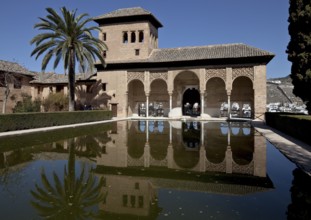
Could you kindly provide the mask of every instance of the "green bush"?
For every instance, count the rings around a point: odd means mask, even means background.
[[[31,96],[25,93],[23,93],[21,94],[22,98],[22,101],[18,101],[13,109],[13,113],[33,112],[40,112],[40,109],[41,103],[40,99],[35,99],[33,102]]]
[[[307,115],[300,115],[289,113],[273,113],[267,112],[265,115],[266,124],[269,126],[274,128],[284,133],[300,140],[310,145],[311,145],[311,138],[310,134],[311,122],[311,116]]]
[[[103,111],[98,110],[94,111],[86,111],[64,112],[38,113],[28,113],[6,114],[0,115],[0,132],[35,128],[55,126],[71,124],[99,121],[103,120],[107,120],[111,119],[112,115],[111,111]]]
[[[68,96],[65,95],[61,93],[51,93],[43,102],[42,104],[45,112],[66,111],[67,109],[68,111]]]

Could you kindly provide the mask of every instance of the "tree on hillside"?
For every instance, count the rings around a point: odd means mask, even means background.
[[[290,4],[289,11],[289,20],[288,18],[289,25],[288,30],[291,38],[289,43],[287,47],[288,60],[292,63],[290,76],[291,76],[294,87],[293,92],[296,96],[300,97],[306,103],[309,114],[311,114],[311,4],[310,0],[289,0]]]
[[[42,61],[42,71],[44,72],[47,65],[53,56],[55,56],[54,65],[54,70],[58,65],[60,60],[62,60],[64,65],[64,69],[68,74],[69,102],[69,111],[74,111],[75,101],[75,72],[76,62],[84,71],[89,67],[93,73],[94,71],[94,63],[97,57],[104,66],[105,62],[102,55],[107,48],[106,44],[92,35],[91,31],[95,30],[99,30],[99,28],[94,26],[87,28],[87,24],[92,21],[92,18],[87,18],[88,14],[76,15],[76,11],[68,11],[64,6],[61,10],[61,16],[51,8],[47,8],[48,15],[44,18],[38,18],[42,21],[38,23],[33,27],[46,32],[37,35],[31,40],[31,44],[35,44],[36,48],[32,51],[31,56],[36,55],[36,60],[40,55],[45,54]]]

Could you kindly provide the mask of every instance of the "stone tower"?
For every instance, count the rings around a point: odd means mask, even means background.
[[[100,29],[99,38],[105,42],[108,47],[108,49],[103,55],[107,62],[130,60],[139,60],[148,58],[152,50],[158,48],[158,28],[162,27],[162,24],[153,16],[151,12],[139,7],[132,8],[120,9],[114,11],[94,18],[94,22],[98,23]]]

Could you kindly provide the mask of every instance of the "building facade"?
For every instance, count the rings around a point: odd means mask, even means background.
[[[143,114],[149,116],[154,114],[154,108],[159,106],[163,108],[164,114],[173,117],[179,117],[188,114],[185,106],[190,105],[193,114],[193,108],[195,104],[199,106],[199,110],[195,115],[204,118],[221,116],[221,109],[223,105],[227,106],[227,114],[233,111],[232,105],[239,106],[235,111],[237,117],[242,116],[243,106],[249,106],[252,118],[261,118],[266,110],[266,66],[273,57],[272,53],[243,44],[230,44],[162,49],[158,48],[158,30],[163,26],[152,13],[140,7],[117,10],[94,18],[94,21],[98,23],[100,29],[99,36],[108,46],[108,50],[103,53],[107,63],[105,68],[97,64],[97,80],[101,80],[109,93],[113,95],[109,102],[116,110],[118,116],[132,116],[139,115],[143,106],[146,110]]]
[[[22,95],[25,94],[30,95],[32,92],[32,87],[30,83],[35,75],[35,74],[29,71],[25,68],[15,62],[11,62],[5,61],[0,60],[0,113],[11,113],[13,109],[18,102],[22,100]]]

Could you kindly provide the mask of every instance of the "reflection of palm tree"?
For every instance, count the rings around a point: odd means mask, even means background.
[[[91,160],[92,160],[93,157],[100,157],[102,153],[103,149],[103,148],[109,139],[107,136],[107,133],[99,133],[101,134],[87,135],[86,135],[75,138],[75,149],[77,154],[85,156]]]
[[[42,217],[52,219],[82,219],[96,214],[91,212],[88,208],[97,204],[104,199],[105,195],[100,192],[103,185],[103,177],[98,182],[95,176],[91,172],[88,176],[86,176],[84,166],[79,176],[76,180],[75,163],[75,155],[74,153],[75,147],[71,139],[71,143],[69,149],[68,170],[65,165],[63,183],[54,171],[53,174],[54,184],[50,183],[43,169],[40,177],[44,186],[42,188],[36,184],[36,190],[31,192],[35,200],[31,202],[32,204],[38,211]]]

